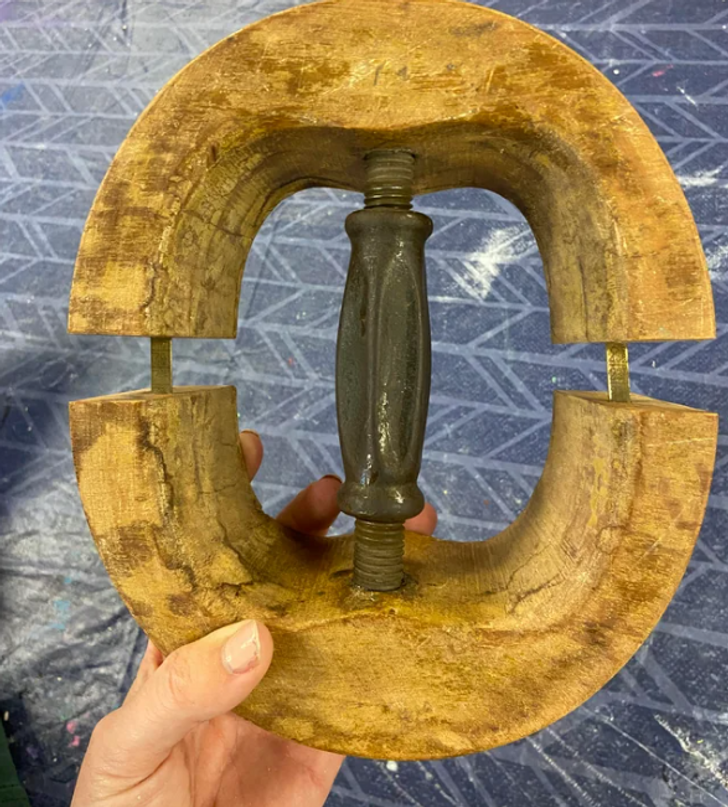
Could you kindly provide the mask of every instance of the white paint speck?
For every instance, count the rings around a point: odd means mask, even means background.
[[[723,281],[728,280],[728,244],[724,244],[712,250],[706,252],[706,258],[709,272],[711,279]]]
[[[523,230],[518,227],[507,227],[492,232],[483,240],[478,249],[471,253],[464,263],[467,271],[466,277],[475,289],[483,298],[487,297],[494,280],[498,277],[502,265],[513,261],[516,257],[514,243]]]
[[[723,167],[719,165],[716,169],[700,171],[692,175],[688,175],[678,176],[678,180],[683,187],[705,187],[717,184],[718,180],[717,176]]]
[[[393,773],[394,773],[398,772],[399,768],[398,764],[396,761],[390,760],[386,762],[386,766],[387,770]]]
[[[678,85],[677,88],[678,90],[686,99],[690,103],[694,106],[699,106],[695,100],[692,96],[688,94],[684,88]]]
[[[709,743],[700,740],[694,741],[686,731],[675,726],[671,726],[664,718],[657,716],[655,718],[659,725],[675,738],[683,750],[695,765],[710,772],[724,787],[728,787],[728,778],[722,770],[724,759],[723,755]],[[695,748],[699,743],[702,748]]]

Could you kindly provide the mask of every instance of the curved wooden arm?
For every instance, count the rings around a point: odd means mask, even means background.
[[[287,531],[262,512],[248,481],[237,439],[235,390],[230,387],[177,389],[172,397],[139,392],[72,403],[71,426],[80,493],[101,557],[132,614],[164,653],[241,618],[260,618],[272,629],[276,648],[272,670],[238,712],[261,726],[318,748],[378,758],[429,758],[474,752],[519,739],[558,719],[597,691],[632,655],[660,617],[679,583],[697,538],[709,490],[717,438],[717,416],[636,396],[630,405],[610,403],[599,393],[556,393],[551,447],[542,477],[524,513],[501,534],[479,544],[442,541],[408,532],[405,558],[411,579],[400,591],[380,595],[351,589],[352,537],[309,538]]]
[[[466,185],[492,190],[512,200],[527,217],[539,244],[548,284],[554,342],[695,339],[714,337],[714,316],[708,275],[695,226],[683,194],[663,154],[641,118],[608,79],[562,43],[520,21],[489,9],[450,0],[327,0],[267,18],[226,39],[190,63],[155,98],[124,141],[98,193],[82,239],[72,289],[69,322],[71,332],[157,336],[234,337],[242,272],[254,235],[270,210],[286,196],[312,185],[364,190],[364,154],[374,148],[403,146],[417,153],[416,194]]]

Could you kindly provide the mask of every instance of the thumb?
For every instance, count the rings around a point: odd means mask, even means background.
[[[111,724],[103,728],[110,741],[106,765],[122,776],[137,780],[150,775],[166,758],[187,733],[201,723],[228,712],[241,703],[261,681],[271,663],[273,644],[269,631],[260,623],[250,620],[220,629],[197,641],[173,652],[120,709],[105,718]]]

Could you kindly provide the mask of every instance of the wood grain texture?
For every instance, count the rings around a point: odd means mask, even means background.
[[[524,513],[500,535],[481,543],[456,543],[408,533],[406,554],[407,584],[397,593],[378,594],[351,589],[352,547],[350,536],[314,540],[286,530],[263,513],[250,487],[238,445],[235,388],[177,388],[172,396],[138,392],[75,402],[71,406],[72,442],[81,496],[98,549],[117,588],[136,619],[165,653],[236,619],[255,617],[269,625],[277,645],[272,670],[239,712],[265,728],[318,748],[381,758],[431,758],[479,751],[518,739],[558,719],[598,690],[632,655],[664,611],[685,569],[700,527],[712,475],[717,437],[716,415],[639,397],[628,404],[609,403],[601,393],[556,392],[551,446],[542,477]]]
[[[327,186],[363,190],[363,154],[374,147],[407,146],[418,155],[415,191],[421,193],[466,185],[494,190],[514,202],[526,216],[538,241],[548,282],[554,342],[695,339],[714,337],[714,317],[708,277],[696,229],[682,192],[662,152],[638,114],[604,76],[560,42],[522,22],[489,9],[450,0],[327,0],[286,11],[231,35],[193,61],[158,94],[126,138],[99,191],[82,239],[72,289],[69,322],[71,332],[155,336],[234,337],[242,272],[251,243],[263,219],[282,198],[309,186]]]
[[[383,595],[351,588],[352,537],[312,538],[284,529],[263,512],[249,484],[238,443],[235,391],[232,387],[176,388],[172,394],[135,392],[76,402],[70,407],[73,449],[82,500],[101,556],[132,614],[165,653],[239,618],[259,618],[271,628],[276,645],[273,668],[239,712],[267,729],[319,748],[374,757],[431,758],[479,751],[521,738],[567,713],[600,688],[638,648],[666,607],[688,562],[705,509],[716,450],[717,416],[636,396],[630,403],[609,402],[600,393],[556,392],[551,446],[542,477],[524,513],[500,535],[482,543],[458,543],[407,534],[405,587]],[[251,241],[268,212],[288,194],[313,185],[363,189],[365,152],[377,147],[408,147],[416,153],[416,193],[469,185],[501,192],[523,211],[536,234],[547,277],[554,342],[708,338],[715,328],[708,276],[694,224],[681,190],[653,137],[622,95],[596,70],[554,39],[498,12],[449,0],[327,0],[266,19],[222,41],[182,70],[159,94],[131,131],[102,184],[83,235],[72,290],[69,320],[72,332],[154,336],[233,337],[242,272]]]

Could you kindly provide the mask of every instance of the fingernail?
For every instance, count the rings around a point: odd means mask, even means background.
[[[241,434],[250,434],[260,439],[260,436],[258,432],[252,429],[246,429],[242,430]]]
[[[260,661],[260,643],[257,622],[250,620],[242,623],[236,633],[226,641],[222,651],[222,659],[225,669],[232,674],[242,674],[254,668]]]
[[[327,474],[322,477],[322,479],[334,479],[343,484],[343,480],[338,475],[334,474]]]

